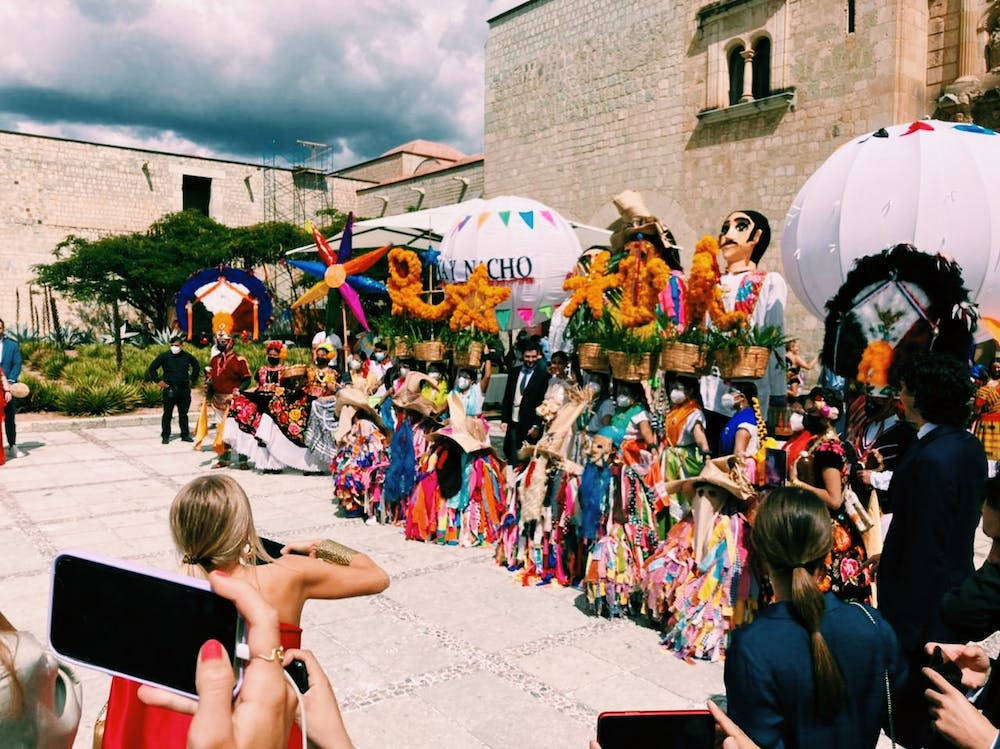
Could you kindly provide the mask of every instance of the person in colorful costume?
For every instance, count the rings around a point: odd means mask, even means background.
[[[706,433],[706,422],[704,412],[700,406],[697,381],[687,377],[675,377],[670,387],[670,407],[664,416],[664,448],[660,457],[662,475],[670,482],[698,475],[711,453]],[[660,539],[665,538],[667,529],[671,523],[680,520],[687,511],[684,497],[680,495],[672,496],[662,491],[655,509],[657,514]]]
[[[390,445],[391,464],[387,470],[384,484],[383,495],[387,519],[395,523],[403,520],[406,506],[421,474],[421,461],[426,461],[430,448],[427,436],[440,426],[437,420],[442,411],[422,393],[429,384],[435,390],[437,386],[426,374],[412,371],[407,374],[402,387],[391,399],[395,409],[395,426]]]
[[[259,368],[255,377],[255,385],[253,389],[235,396],[230,411],[230,416],[236,423],[239,429],[252,435],[258,427],[261,413],[266,412],[271,399],[281,387],[282,375],[285,369],[283,362],[288,352],[281,341],[269,341],[265,343],[266,364]]]
[[[840,439],[833,426],[839,417],[842,406],[838,393],[823,388],[820,393],[814,392],[805,404],[804,429],[812,436],[798,454],[788,449],[789,469],[789,485],[809,490],[825,502],[830,513],[834,542],[828,561],[826,574],[820,582],[821,591],[830,590],[841,599],[869,601],[871,596],[871,572],[865,564],[868,557],[862,530],[848,513],[854,514],[847,494],[850,466],[854,457],[850,446]]]
[[[720,252],[726,263],[726,272],[721,276],[720,283],[723,294],[723,305],[726,312],[740,311],[746,313],[750,327],[761,329],[772,326],[784,330],[784,312],[787,301],[787,285],[782,276],[774,272],[763,272],[757,268],[770,243],[771,231],[767,218],[757,211],[740,210],[729,214],[723,222],[718,239]],[[765,418],[771,421],[771,407],[782,408],[787,386],[786,374],[780,363],[784,358],[784,349],[780,347],[769,361],[767,372],[756,382],[759,402]],[[721,399],[727,388],[718,376],[703,377],[701,387],[710,433],[718,433],[733,412],[722,405]]]
[[[482,377],[480,378],[476,369],[471,367],[463,367],[458,370],[454,387],[449,395],[457,395],[462,401],[464,408],[464,412],[467,416],[478,418],[482,417],[484,397],[488,389],[492,374],[492,363],[486,358]]]
[[[504,466],[491,447],[486,424],[482,419],[466,415],[463,400],[453,392],[448,399],[449,424],[427,436],[432,447],[419,462],[420,475],[406,506],[405,538],[450,545],[475,546],[496,541],[500,523],[505,493]]]
[[[548,419],[543,435],[535,445],[524,445],[518,455],[522,467],[515,471],[508,494],[502,529],[497,547],[497,562],[513,570],[518,570],[522,584],[538,583],[544,584],[554,579],[560,584],[567,585],[582,578],[586,548],[579,533],[580,516],[578,509],[579,482],[583,467],[572,460],[570,454],[574,447],[576,423],[589,404],[590,390],[571,388],[567,393],[567,402],[554,418]]]
[[[976,390],[973,405],[974,418],[973,427],[973,432],[983,445],[988,460],[996,461],[1000,459],[1000,380],[992,377]]]
[[[719,437],[720,451],[725,455],[733,454],[742,460],[745,473],[751,484],[758,485],[758,456],[762,446],[762,438],[766,438],[767,432],[757,396],[756,385],[749,381],[740,381],[732,384],[729,392],[723,395],[722,402],[725,407],[734,409],[735,413],[727,423]]]
[[[232,401],[239,391],[249,386],[251,379],[251,371],[245,358],[234,353],[232,339],[229,326],[224,322],[216,328],[216,346],[219,352],[211,359],[206,371],[206,404],[203,408],[196,431],[194,449],[199,450],[207,434],[207,404],[210,403],[218,418],[217,434],[212,448],[218,456],[211,468],[221,468],[230,465],[230,459],[224,456],[230,451],[225,442],[225,426]],[[239,469],[249,468],[246,456],[237,453]]]
[[[385,471],[389,465],[389,434],[379,415],[371,406],[364,392],[351,387],[344,387],[337,393],[335,409],[339,424],[333,438],[338,448],[330,466],[334,483],[333,501],[339,504],[347,517],[362,517],[375,522],[385,517],[382,495]]]
[[[667,538],[645,562],[643,573],[644,608],[665,627],[663,644],[680,658],[716,661],[723,658],[730,630],[749,620],[755,607],[759,591],[750,560],[750,524],[747,517],[758,495],[745,475],[743,460],[731,455],[707,462],[698,476],[668,483],[668,491],[685,495],[690,509],[682,520],[671,528]]]

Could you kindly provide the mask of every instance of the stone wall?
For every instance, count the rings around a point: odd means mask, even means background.
[[[182,183],[184,174],[211,178],[210,216],[228,226],[248,225],[265,220],[264,171],[260,165],[192,157],[0,131],[0,315],[10,325],[28,325],[27,287],[33,278],[32,265],[51,261],[54,247],[69,234],[95,239],[106,235],[142,231],[165,214],[182,209]],[[308,212],[329,204],[332,198],[343,199],[343,193],[363,184],[350,180],[334,183],[333,197],[320,190],[301,191]],[[292,201],[292,173],[280,168],[273,173],[283,200]]]
[[[418,206],[423,209],[436,207],[474,198],[482,197],[484,189],[484,162],[480,160],[458,166],[381,185],[367,187],[358,192],[359,201],[375,201],[378,207],[376,213],[366,215],[393,215],[406,212],[412,207]],[[384,197],[388,201],[383,214],[382,203],[376,196]],[[413,189],[418,188],[425,190],[422,200],[420,194]],[[468,188],[458,179],[463,178],[468,181]]]
[[[485,133],[487,195],[524,194],[552,205],[569,218],[606,226],[618,216],[609,199],[624,188],[636,188],[688,249],[701,234],[717,231],[723,217],[733,208],[754,208],[770,216],[774,237],[763,267],[780,270],[780,235],[788,205],[807,178],[839,145],[864,131],[925,116],[928,0],[857,0],[856,32],[847,32],[846,2],[839,0],[757,0],[711,4],[723,12],[698,14],[706,0],[633,0],[534,0],[492,20],[487,43]],[[781,97],[763,102],[774,107],[760,111],[751,106],[728,111],[726,53],[737,40],[750,44],[765,34],[772,40],[771,88],[795,92],[791,105]],[[793,299],[788,313],[789,329],[809,341],[805,349],[816,351],[819,324]]]

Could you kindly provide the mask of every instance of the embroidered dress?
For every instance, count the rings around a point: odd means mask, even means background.
[[[660,472],[665,481],[678,480],[698,475],[704,466],[704,457],[695,444],[694,429],[699,424],[705,428],[705,416],[695,401],[690,400],[667,411],[664,417],[664,446],[660,456]],[[658,519],[658,532],[661,539],[665,538],[669,525],[678,521],[683,517],[688,508],[686,499],[681,494],[669,495],[663,492],[657,496],[657,503],[654,508]]]
[[[995,386],[986,385],[980,388],[976,393],[974,403],[974,409],[976,417],[973,427],[974,434],[982,443],[988,459],[993,460],[1000,460],[1000,390]]]
[[[389,464],[388,441],[380,429],[368,419],[358,418],[348,431],[339,445],[331,465],[334,481],[334,501],[340,505],[347,516],[354,517],[358,516],[383,518],[382,493],[385,471]]]
[[[843,507],[835,511],[829,510],[833,529],[833,547],[827,559],[827,571],[818,584],[822,592],[831,591],[843,600],[869,601],[871,594],[871,573],[863,566],[867,559],[864,540]],[[821,435],[812,439],[807,447],[799,456],[796,463],[796,471],[799,479],[817,488],[824,488],[822,473],[827,467],[840,471],[842,488],[846,486],[850,467],[844,443],[837,437]]]

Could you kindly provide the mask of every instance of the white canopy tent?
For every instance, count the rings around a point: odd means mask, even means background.
[[[353,235],[353,249],[374,249],[390,244],[415,250],[438,249],[442,238],[456,222],[482,208],[486,201],[478,198],[459,203],[406,213],[360,221],[355,224]],[[569,221],[580,242],[582,250],[598,247],[609,248],[611,231]],[[289,251],[285,254],[292,257],[316,252],[315,245],[309,244]],[[338,246],[341,234],[328,238],[333,247]]]

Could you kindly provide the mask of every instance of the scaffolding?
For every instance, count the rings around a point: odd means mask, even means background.
[[[320,211],[329,211],[335,208],[333,196],[327,177],[332,170],[332,148],[326,144],[298,139],[296,147],[289,152],[281,153],[276,148],[262,159],[264,221],[286,221],[301,226],[309,219],[315,219]]]

